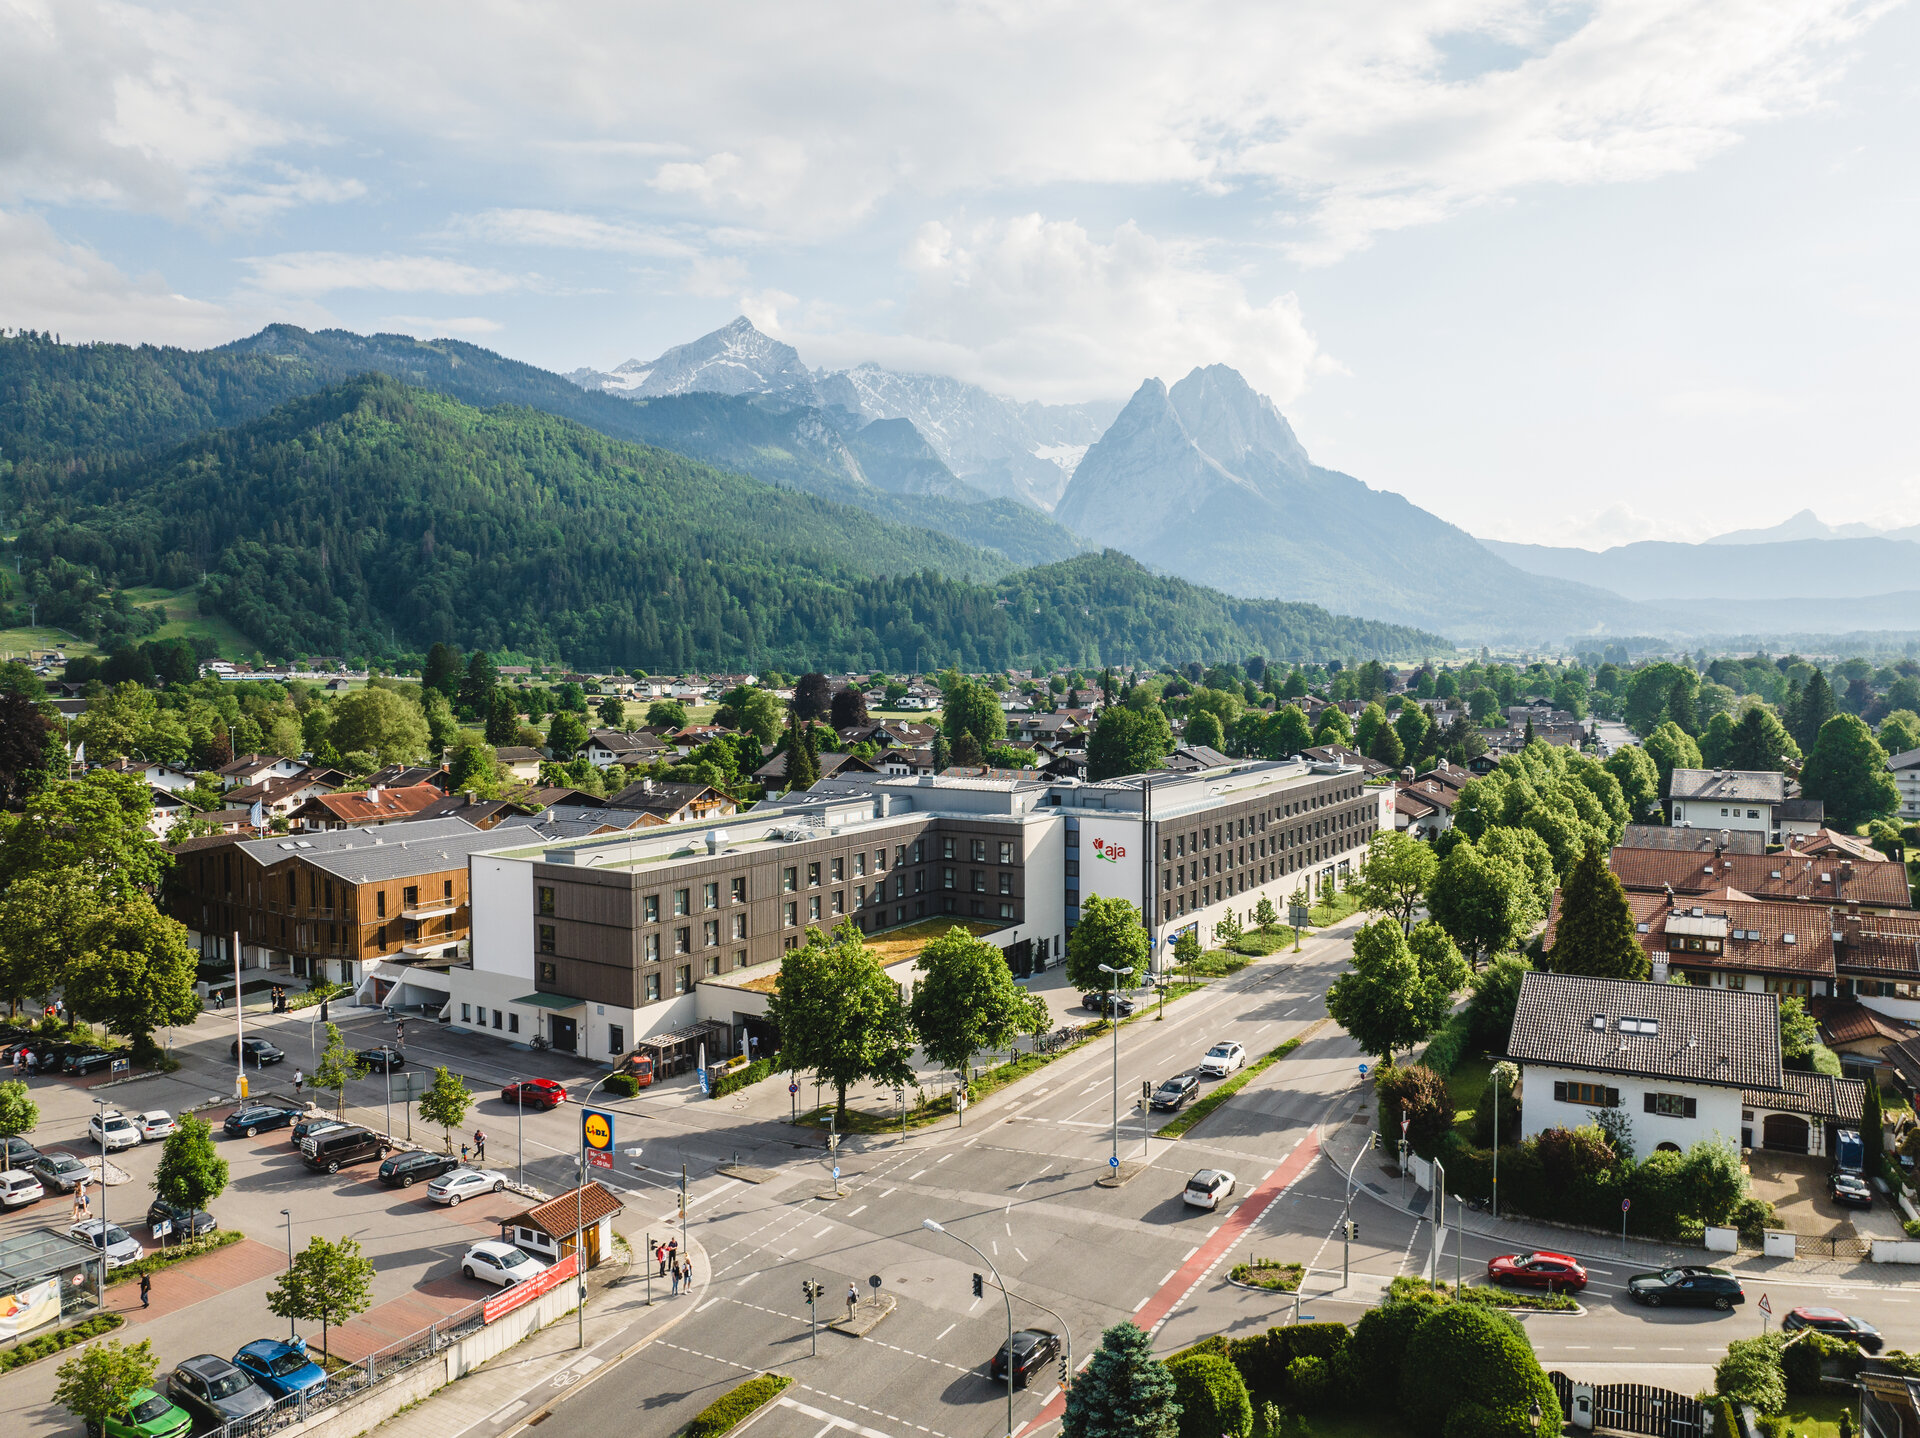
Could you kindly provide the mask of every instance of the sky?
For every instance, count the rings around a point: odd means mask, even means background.
[[[1830,522],[1920,523],[1920,441],[1910,420],[1920,302],[1920,6],[1888,0],[1314,0],[1169,6],[1123,3],[758,4],[166,5],[0,0],[0,327],[55,331],[67,339],[213,346],[275,321],[462,338],[561,372],[651,356],[745,314],[818,367],[876,362],[952,375],[1025,400],[1123,399],[1150,375],[1172,382],[1199,363],[1230,363],[1284,409],[1313,457],[1489,538],[1595,547],[1769,525],[1808,507]]]

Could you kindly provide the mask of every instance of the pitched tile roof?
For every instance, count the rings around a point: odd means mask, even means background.
[[[501,1220],[503,1225],[534,1228],[556,1239],[570,1237],[579,1229],[597,1223],[600,1219],[623,1212],[623,1205],[603,1186],[596,1181],[587,1184],[583,1190],[572,1190],[513,1216]]]
[[[1635,920],[1637,938],[1648,954],[1668,953],[1671,967],[1739,972],[1770,972],[1831,979],[1835,976],[1836,954],[1829,917],[1816,909],[1790,903],[1759,901],[1730,888],[1711,895],[1688,896],[1686,900],[1670,906],[1664,894],[1628,893],[1627,898]],[[1544,942],[1550,951],[1560,914],[1561,892],[1555,891]],[[1690,951],[1683,946],[1686,939],[1720,940],[1720,952]]]
[[[1524,976],[1508,1045],[1509,1055],[1520,1061],[1615,1074],[1654,1077],[1744,1089],[1776,1090],[1782,1085],[1777,998],[1767,993],[1585,977],[1534,971]],[[1621,1031],[1621,1019],[1654,1020],[1655,1033]]]
[[[1677,768],[1672,771],[1669,793],[1675,799],[1779,804],[1789,796],[1786,775],[1776,771],[1754,771]]]
[[[1830,904],[1851,901],[1874,906],[1907,909],[1912,906],[1904,866],[1890,861],[1870,862],[1844,858],[1824,859],[1790,854],[1722,854],[1717,859],[1684,852],[1617,847],[1610,852],[1609,866],[1628,890],[1661,891],[1670,886],[1678,894],[1700,894],[1730,886],[1759,898],[1817,901]]]
[[[1817,1019],[1828,1045],[1840,1045],[1878,1040],[1886,1042],[1900,1042],[1920,1036],[1920,1028],[1870,1008],[1854,999],[1813,997],[1805,1000],[1808,1011]]]
[[[1742,1101],[1745,1106],[1794,1112],[1843,1123],[1859,1124],[1863,1118],[1865,1086],[1863,1081],[1800,1071],[1783,1071],[1783,1086],[1774,1090],[1748,1090],[1743,1092]]]
[[[1835,944],[1836,965],[1843,971],[1855,974],[1866,974],[1883,979],[1920,979],[1920,915],[1868,915],[1844,914],[1835,917],[1830,927],[1838,937]]]
[[[1725,830],[1687,825],[1674,826],[1645,824],[1628,824],[1623,831],[1618,847],[1630,849],[1652,849],[1707,853],[1723,850],[1732,853],[1765,853],[1767,836],[1756,830]]]
[[[418,783],[398,788],[381,787],[358,792],[345,792],[313,795],[295,813],[317,810],[329,819],[351,825],[369,825],[409,818],[445,798],[442,790],[430,783]]]

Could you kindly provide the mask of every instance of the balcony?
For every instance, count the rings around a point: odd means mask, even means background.
[[[413,906],[403,907],[400,911],[400,918],[411,921],[418,921],[450,915],[457,912],[458,906],[453,900],[442,900]]]

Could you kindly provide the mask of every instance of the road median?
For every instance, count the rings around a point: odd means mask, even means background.
[[[1221,1084],[1157,1130],[1154,1136],[1166,1139],[1181,1137],[1267,1069],[1296,1050],[1321,1027],[1330,1021],[1324,1018],[1316,1021],[1301,1033],[1286,1040]]]

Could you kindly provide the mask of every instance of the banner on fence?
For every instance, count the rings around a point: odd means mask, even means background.
[[[577,1255],[569,1254],[533,1278],[511,1286],[486,1302],[484,1309],[484,1321],[489,1324],[519,1307],[545,1294],[574,1276],[577,1270]]]
[[[0,1298],[0,1339],[10,1340],[59,1318],[61,1302],[59,1278],[54,1278],[32,1285]]]

